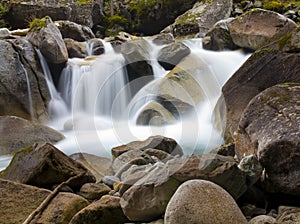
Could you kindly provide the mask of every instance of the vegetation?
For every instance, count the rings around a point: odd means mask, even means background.
[[[8,8],[4,5],[0,3],[0,28],[6,27],[7,25],[6,20],[5,22],[5,17],[8,11]]]
[[[47,25],[46,19],[47,21],[47,17],[45,17],[41,19],[37,18],[33,19],[33,20],[31,23],[30,21],[29,28],[31,30],[39,31],[40,30]]]
[[[282,12],[287,10],[291,7],[293,6],[296,7],[300,7],[300,1],[296,0],[263,0],[263,7],[268,10],[273,10],[278,12]]]

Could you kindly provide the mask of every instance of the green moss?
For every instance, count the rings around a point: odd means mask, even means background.
[[[0,28],[7,27],[7,24],[5,20],[5,17],[8,12],[8,10],[7,6],[0,3]]]
[[[119,15],[115,15],[111,17],[108,17],[107,19],[108,23],[108,27],[110,28],[114,26],[114,25],[127,26],[128,24],[128,19],[127,19],[124,17]]]
[[[32,31],[30,30],[38,31],[42,29],[44,27],[46,27],[47,23],[46,21],[47,17],[45,17],[41,19],[37,18],[33,19],[32,23],[31,21],[29,25],[29,30]]]
[[[73,3],[73,4],[84,5],[90,4],[94,3],[94,0],[78,0],[74,2]]]
[[[278,12],[282,12],[287,10],[288,8],[292,6],[296,7],[300,7],[300,1],[296,0],[289,1],[287,0],[263,0],[263,7],[268,10],[273,10]]]
[[[292,34],[293,33],[290,33],[280,39],[278,42],[279,49],[282,50],[285,46],[287,44],[291,42]]]

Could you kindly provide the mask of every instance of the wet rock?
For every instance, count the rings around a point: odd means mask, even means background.
[[[227,82],[222,88],[222,92],[224,97],[224,101],[220,99],[216,107],[217,109],[221,105],[226,105],[226,111],[219,112],[225,114],[226,124],[224,136],[225,135],[226,142],[232,142],[235,138],[238,125],[241,115],[251,99],[259,93],[267,88],[281,83],[292,82],[300,82],[299,72],[300,70],[300,61],[299,54],[297,54],[295,50],[299,44],[299,30],[295,30],[295,31],[269,47],[264,48],[255,52],[239,69]]]
[[[0,177],[4,179],[11,180],[17,182],[31,185],[50,189],[53,185],[58,184],[71,178],[82,173],[84,174],[70,182],[69,186],[73,189],[79,189],[84,183],[91,182],[95,182],[95,178],[87,169],[64,154],[47,142],[46,144],[38,146],[32,146],[25,149],[16,153],[8,167],[3,171],[1,173]]]
[[[41,52],[48,62],[55,64],[65,63],[68,59],[68,53],[67,49],[60,32],[56,25],[53,23],[50,17],[44,17],[46,18],[41,19],[45,21],[45,26],[36,28],[33,27],[31,31],[27,34],[26,38],[34,45],[39,48]]]
[[[81,187],[79,193],[77,193],[86,199],[91,201],[96,200],[98,200],[103,196],[109,193],[112,189],[106,185],[102,183],[86,183]]]
[[[267,215],[261,215],[257,216],[253,218],[249,221],[249,224],[275,224],[277,223],[275,218],[272,217]]]
[[[60,31],[62,35],[63,38],[69,38],[74,40],[80,42],[86,41],[90,39],[95,38],[95,36],[91,29],[87,26],[82,25],[66,20],[58,20],[60,21],[55,21],[55,23]]]
[[[104,196],[99,200],[91,204],[76,214],[72,219],[70,223],[71,224],[83,224],[81,223],[90,224],[115,224],[124,223],[128,220],[124,214],[120,206],[120,199],[119,197],[111,196]]]
[[[36,223],[51,224],[56,223],[65,224],[69,224],[70,221],[74,215],[82,209],[89,205],[89,202],[83,198],[75,194],[69,193],[59,193],[55,198],[51,200],[51,202],[38,218],[34,219]]]
[[[178,158],[176,158],[167,162],[168,167],[170,171],[171,176],[177,180],[183,182],[194,179],[199,179],[208,180],[213,182],[219,185],[232,195],[235,199],[239,198],[242,194],[246,192],[247,188],[246,183],[246,176],[244,172],[239,169],[236,161],[231,157],[226,157],[214,154],[204,154],[202,155],[195,155]]]
[[[91,52],[88,52],[88,55],[99,55],[103,54],[105,50],[102,41],[96,38],[92,39],[91,39],[87,41],[87,43],[89,46]]]
[[[220,20],[225,19],[229,17],[232,9],[232,4],[233,4],[231,0],[212,0],[214,1],[198,2],[193,6],[193,8],[176,18],[175,22],[164,30],[161,32],[171,32],[175,37],[182,36],[194,36],[197,34],[198,37],[203,37],[207,32],[214,24]]]
[[[18,151],[23,149],[36,143],[40,143],[49,142],[54,143],[61,140],[65,137],[58,132],[48,127],[35,122],[31,122],[27,120],[20,118],[12,116],[0,116],[0,127],[1,125],[0,133],[1,137],[0,142],[0,155],[13,154]]]
[[[29,120],[33,119],[34,120],[44,121],[48,119],[48,114],[47,105],[50,100],[50,95],[46,84],[45,77],[40,66],[36,52],[32,44],[25,39],[20,37],[7,40],[0,40],[0,54],[2,57],[0,64],[0,77],[1,81],[0,92],[1,96],[0,101],[0,106],[1,108],[0,115],[9,115],[18,116]],[[29,94],[28,85],[30,85],[30,92]]]
[[[80,58],[85,58],[87,54],[87,50],[85,44],[81,42],[79,42],[69,38],[64,38],[64,41],[68,52],[69,58],[75,58],[73,57]]]
[[[217,185],[211,182],[203,180],[190,180],[180,186],[172,197],[167,207],[164,220],[164,224],[170,224],[177,223],[175,224],[196,223],[232,223],[238,224],[247,223],[247,221],[233,198],[223,189]]]
[[[238,46],[234,44],[229,32],[228,25],[234,18],[227,18],[229,19],[222,20],[217,22],[205,35],[202,40],[204,49],[218,51],[226,50],[227,49],[234,50],[238,48]]]
[[[86,168],[96,177],[96,181],[99,182],[104,176],[108,176],[113,174],[113,172],[111,168],[111,162],[112,162],[110,158],[103,157],[97,156],[91,154],[85,153],[76,153],[71,155],[70,154],[70,158],[74,159],[75,161],[80,163],[81,164]]]
[[[234,157],[235,155],[235,145],[234,143],[230,143],[228,144],[222,145],[219,147],[212,150],[211,151],[210,153],[215,154],[221,155],[224,156],[229,156]]]
[[[175,42],[174,36],[170,33],[160,33],[162,34],[155,35],[152,41],[157,45],[162,45],[169,44]]]
[[[267,191],[275,193],[279,192],[289,194],[297,195],[300,193],[299,182],[300,168],[299,164],[300,138],[300,115],[300,106],[299,102],[300,94],[300,84],[280,84],[269,88],[259,94],[250,101],[241,118],[237,135],[236,146],[236,154],[241,159],[246,155],[253,154],[257,156],[261,164],[266,170],[266,187]]]
[[[0,193],[1,197],[0,202],[0,224],[10,224],[23,223],[26,219],[44,200],[51,192],[47,190],[31,186],[13,182],[6,180],[0,179]]]
[[[171,197],[173,195],[180,183],[180,182],[169,176],[168,168],[167,170],[164,164],[158,165],[147,175],[142,178],[138,181],[126,191],[122,196],[120,202],[123,211],[130,221],[152,221],[162,216]]]
[[[237,46],[254,50],[256,50],[270,43],[279,39],[288,33],[292,31],[297,27],[296,23],[286,17],[274,12],[261,9],[254,9],[244,14],[230,22],[228,26],[232,40]]]
[[[185,57],[191,53],[191,51],[187,46],[182,43],[178,42],[180,43],[172,43],[162,48],[159,52],[157,60],[166,70],[171,70]]]
[[[183,155],[183,153],[182,149],[174,139],[169,138],[161,136],[157,135],[159,136],[152,136],[147,139],[143,141],[137,141],[131,142],[126,145],[119,146],[112,149],[112,154],[115,158],[124,153],[130,150],[137,149],[143,151],[150,148],[161,150],[172,155]]]

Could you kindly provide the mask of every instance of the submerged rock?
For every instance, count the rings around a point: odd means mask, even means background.
[[[257,156],[261,164],[266,169],[266,191],[274,193],[278,192],[295,195],[299,195],[300,191],[300,166],[299,162],[300,142],[300,84],[286,84],[280,84],[269,88],[259,94],[251,100],[241,117],[237,134],[236,143],[236,153],[241,160],[246,155],[253,154]]]
[[[50,189],[54,185],[59,184],[64,181],[66,181],[70,178],[78,175],[79,176],[72,181],[67,185],[76,190],[80,188],[84,183],[91,182],[95,182],[95,177],[84,167],[64,154],[49,143],[38,146],[31,146],[15,154],[10,164],[5,170],[1,172],[0,177],[4,179],[11,180],[17,182],[31,185]]]
[[[29,121],[18,117],[10,116],[0,116],[0,133],[1,137],[0,142],[0,155],[13,154],[23,149],[36,143],[42,143],[46,142],[55,143],[63,139],[65,137],[58,132],[48,127],[38,123]]]
[[[246,224],[247,221],[233,198],[223,189],[217,185],[211,182],[203,180],[190,180],[181,185],[174,194],[167,206],[164,221],[165,224],[206,223],[219,223],[242,224]]]

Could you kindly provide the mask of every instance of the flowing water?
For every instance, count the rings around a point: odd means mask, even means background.
[[[115,53],[109,43],[104,42],[105,54],[96,57],[92,56],[85,59],[73,58],[69,59],[67,67],[63,70],[57,92],[54,86],[50,73],[48,73],[46,64],[43,66],[47,79],[52,99],[57,103],[52,103],[48,108],[53,111],[53,118],[47,125],[63,133],[67,137],[55,145],[66,154],[82,152],[109,157],[111,156],[110,148],[136,140],[143,140],[152,135],[161,135],[176,139],[183,148],[186,154],[202,153],[220,145],[223,141],[220,131],[215,129],[212,120],[213,110],[217,101],[221,95],[221,88],[230,77],[246,60],[249,56],[240,51],[229,51],[217,52],[202,50],[201,39],[192,39],[183,41],[191,50],[191,55],[187,60],[186,67],[182,68],[192,74],[204,94],[203,100],[195,105],[193,110],[186,116],[182,116],[178,121],[172,124],[159,126],[151,125],[144,126],[136,125],[136,118],[140,111],[151,102],[155,101],[155,85],[169,72],[164,70],[156,60],[160,47],[153,44],[146,38],[151,47],[149,53],[154,73],[154,80],[145,86],[133,97],[130,91],[133,84],[128,82],[125,60],[121,54]],[[87,55],[92,54],[91,46],[89,46]]]

